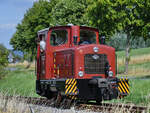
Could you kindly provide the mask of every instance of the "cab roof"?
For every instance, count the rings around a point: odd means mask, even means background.
[[[58,26],[60,25],[50,27],[40,30],[37,32],[38,36],[44,34],[48,34],[46,33],[50,30],[49,29],[55,28],[68,27],[77,26],[75,25],[69,24],[66,26]],[[98,29],[93,27],[83,26],[78,26],[81,28],[90,29],[94,29],[92,30],[98,31]]]
[[[37,32],[38,36],[42,34],[44,34],[48,32],[49,30],[49,28],[45,28],[45,29],[40,30]]]

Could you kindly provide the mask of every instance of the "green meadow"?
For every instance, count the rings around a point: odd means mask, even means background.
[[[4,77],[4,78],[0,80],[0,92],[5,94],[8,95],[14,95],[29,96],[37,96],[35,92],[35,82],[36,78],[35,74],[34,69],[26,69],[22,66],[15,66],[16,70],[12,71],[8,71],[8,75]]]
[[[129,74],[127,75],[124,74],[124,60],[125,56],[124,51],[117,52],[118,60],[117,67],[118,65],[118,77],[126,76],[130,78],[130,94],[124,98],[119,100],[113,100],[109,102],[116,102],[131,103],[141,105],[150,105],[150,52],[150,48],[143,48],[141,49],[136,49],[131,50],[131,57],[129,67]],[[15,68],[16,68],[16,70],[10,71],[8,71],[6,76],[0,80],[0,93],[2,93],[8,95],[15,95],[28,96],[39,97],[35,92],[35,82],[36,78],[35,73],[34,66],[28,69],[24,68],[27,67],[23,64],[18,64],[20,65],[12,65],[8,67]]]
[[[125,64],[125,51],[122,51],[116,52],[117,56],[117,65],[118,69],[117,67],[118,76],[123,76],[121,75],[133,77],[150,76],[150,48],[142,48],[140,49],[131,49],[130,54],[129,70],[129,71],[128,75],[126,75],[124,74]]]

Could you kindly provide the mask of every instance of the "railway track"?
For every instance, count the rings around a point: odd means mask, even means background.
[[[101,105],[86,104],[80,104],[75,107],[79,110],[86,110],[84,109],[88,110],[88,109],[92,111],[97,112],[105,111],[111,113],[117,112],[118,110],[118,113],[148,113],[148,109],[147,107],[139,106],[132,105],[122,104],[116,104],[108,103],[104,103]]]
[[[125,104],[119,104],[107,103],[103,103],[100,105],[98,105],[94,103],[86,103],[86,104],[78,102],[79,103],[74,104],[74,108],[77,110],[86,110],[96,112],[106,112],[113,113],[117,111],[118,110],[119,112],[117,113],[123,113],[121,112],[126,113],[126,112],[129,113],[148,113],[150,110],[148,107],[142,106],[131,105]],[[48,100],[45,98],[28,97],[24,97],[18,96],[19,97],[8,96],[4,97],[6,98],[2,98],[8,100],[10,99],[14,99],[15,97],[15,100],[27,103],[28,104],[40,105],[41,107],[41,105],[46,106],[55,107],[64,108],[60,103],[60,106],[53,106],[55,105],[54,102],[56,101],[52,100]],[[64,104],[66,104],[65,102]]]

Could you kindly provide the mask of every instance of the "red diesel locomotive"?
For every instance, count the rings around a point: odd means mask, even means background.
[[[57,98],[62,97],[68,98],[72,100],[76,100],[74,99],[85,101],[92,100],[96,100],[97,103],[99,103],[103,100],[109,100],[117,98],[119,96],[126,96],[129,92],[129,85],[127,79],[118,79],[116,76],[116,60],[115,49],[111,47],[104,44],[104,39],[99,37],[99,30],[94,28],[82,26],[67,25],[69,26],[59,26],[43,29],[38,32],[38,36],[37,59],[37,72],[36,89],[36,93],[49,99],[53,98],[53,97]]]

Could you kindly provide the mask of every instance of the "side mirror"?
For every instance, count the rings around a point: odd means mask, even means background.
[[[100,44],[105,44],[105,36],[101,36],[100,39]]]
[[[77,41],[78,37],[77,36],[73,36],[73,41],[74,45],[77,45]]]

